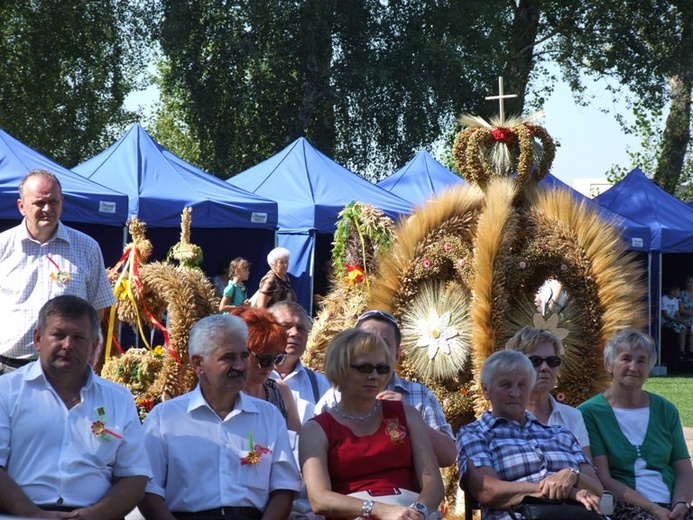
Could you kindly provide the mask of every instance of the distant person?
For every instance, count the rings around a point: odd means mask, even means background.
[[[680,302],[678,298],[680,290],[677,282],[672,282],[668,284],[666,294],[662,295],[661,310],[663,321],[662,326],[670,330],[676,334],[678,355],[683,358],[693,353],[693,334],[689,320],[681,315],[679,311]]]
[[[301,480],[291,449],[285,421],[276,407],[268,402],[247,395],[243,391],[249,367],[250,354],[246,345],[248,334],[247,326],[238,316],[214,315],[203,318],[192,327],[189,342],[189,358],[199,383],[191,392],[155,406],[145,420],[147,454],[151,460],[154,476],[147,486],[147,494],[138,509],[147,520],[284,520],[288,516],[295,493],[301,486]]]
[[[217,273],[211,280],[215,288],[215,292],[217,296],[222,297],[225,289],[226,288],[233,273],[229,269],[229,263],[228,258],[220,262],[217,269]]]
[[[281,364],[275,364],[273,375],[269,376],[280,380],[290,387],[295,398],[302,425],[314,415],[315,405],[331,386],[324,375],[306,367],[302,363],[301,358],[305,352],[311,327],[311,321],[303,307],[296,302],[282,301],[273,305],[268,309],[275,319],[287,332],[287,340],[285,348],[286,357]]]
[[[248,305],[248,296],[246,287],[243,282],[247,281],[249,277],[251,264],[246,258],[238,257],[233,260],[229,263],[228,271],[232,276],[227,285],[223,291],[223,296],[220,302],[219,311],[227,313],[234,307]]]
[[[457,455],[452,429],[448,423],[437,399],[430,389],[419,383],[401,379],[394,372],[385,389],[378,395],[378,399],[385,400],[400,400],[413,407],[420,413],[427,426],[427,430],[440,467],[448,467],[454,463]],[[394,316],[384,311],[376,310],[370,310],[365,312],[357,319],[356,328],[376,335],[383,339],[394,359],[396,366],[401,350],[401,335],[397,321]],[[316,413],[332,408],[340,401],[340,391],[333,387],[324,395],[316,406]]]
[[[39,360],[0,378],[0,513],[24,517],[116,520],[128,514],[144,496],[145,484],[152,475],[144,443],[143,432],[131,392],[124,387],[96,376],[90,365],[99,347],[100,326],[96,310],[85,300],[73,295],[62,295],[48,301],[40,310],[34,338]]]
[[[19,225],[0,234],[0,307],[4,310],[0,314],[0,374],[10,372],[36,359],[36,353],[33,347],[33,335],[39,310],[51,298],[65,293],[82,297],[95,307],[101,318],[104,309],[114,304],[115,299],[107,277],[101,252],[97,242],[88,236],[60,222],[64,199],[60,183],[55,175],[45,170],[33,170],[20,182],[18,208],[24,219]]]
[[[611,386],[578,407],[582,413],[589,433],[592,453],[598,476],[605,488],[613,493],[617,500],[615,511],[610,517],[614,520],[674,520],[693,519],[690,505],[693,498],[693,470],[678,411],[672,403],[657,395],[644,390],[643,386],[656,361],[657,351],[652,338],[636,330],[625,329],[608,340],[604,349],[604,365],[611,380]]]
[[[267,261],[270,267],[270,271],[260,280],[256,303],[253,306],[264,308],[270,307],[271,305],[280,301],[297,301],[296,295],[291,285],[288,273],[290,254],[288,249],[281,247],[276,247],[270,251],[267,257]]]

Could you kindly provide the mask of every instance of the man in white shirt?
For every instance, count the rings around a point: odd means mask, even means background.
[[[104,309],[116,302],[105,271],[103,258],[97,242],[87,235],[69,227],[60,222],[63,205],[63,195],[59,180],[50,172],[43,170],[33,170],[20,182],[18,208],[24,219],[19,225],[0,234],[0,308],[4,309],[0,317],[0,374],[7,373],[34,360],[33,335],[39,310],[43,304],[53,297],[63,294],[76,295],[88,301],[102,314]]]
[[[93,306],[77,296],[61,295],[47,302],[40,310],[34,340],[40,359],[0,378],[0,513],[29,517],[64,517],[99,520],[112,520],[124,517],[143,497],[146,482],[151,472],[144,447],[143,432],[131,392],[124,387],[95,375],[89,363],[99,347],[99,319]],[[59,516],[56,511],[72,511]]]
[[[139,510],[147,520],[286,520],[296,492],[301,489],[301,480],[291,448],[285,421],[274,404],[243,394],[248,371],[247,326],[239,317],[221,314],[202,318],[191,330],[189,341],[189,359],[198,378],[198,386],[188,393],[155,406],[145,420],[146,446],[154,476],[147,485],[145,499],[139,504]]]
[[[323,394],[329,389],[330,385],[324,375],[307,368],[301,363],[301,358],[305,351],[311,327],[311,321],[306,312],[300,304],[294,302],[282,301],[273,305],[268,309],[273,315],[278,323],[286,329],[288,338],[285,351],[287,356],[281,365],[276,365],[271,377],[282,380],[292,389],[302,424],[314,416],[315,405]]]

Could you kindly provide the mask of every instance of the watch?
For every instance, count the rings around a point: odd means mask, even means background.
[[[428,507],[424,504],[420,502],[415,502],[408,506],[409,509],[412,509],[422,514],[424,519],[428,518],[429,514],[429,512]]]
[[[581,473],[579,469],[577,469],[577,470],[571,467],[566,468],[573,474],[576,476],[576,482],[575,484],[576,486],[579,481]]]
[[[677,505],[680,504],[684,504],[689,512],[691,508],[691,503],[684,500],[680,500],[671,505],[672,509]]]
[[[374,500],[368,500],[363,503],[360,517],[363,518],[370,518],[374,504]]]

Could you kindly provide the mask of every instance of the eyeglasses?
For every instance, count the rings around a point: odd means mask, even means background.
[[[537,368],[541,366],[544,361],[549,367],[554,368],[560,366],[562,361],[560,357],[556,356],[550,356],[543,358],[539,356],[535,355],[527,356],[531,362],[533,366]]]
[[[257,354],[251,351],[251,353],[254,357],[256,361],[259,368],[269,368],[275,365],[281,365],[285,360],[288,354],[284,352],[276,356],[264,355]]]
[[[399,330],[399,326],[397,321],[395,317],[389,313],[384,311],[378,310],[369,310],[360,315],[357,319],[356,323],[357,325],[363,321],[374,317],[382,319],[392,324]]]
[[[358,364],[360,365],[351,364],[350,367],[354,369],[363,374],[371,374],[374,370],[380,375],[388,374],[392,368],[389,365],[383,364],[374,365],[369,363],[364,364]]]

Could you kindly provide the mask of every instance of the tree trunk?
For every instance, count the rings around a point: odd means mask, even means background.
[[[530,74],[534,65],[534,46],[538,33],[540,13],[540,0],[519,0],[515,6],[515,12],[513,22],[510,47],[508,51],[508,60],[503,73],[505,86],[504,90],[509,94],[517,94],[517,98],[506,100],[506,116],[521,114],[523,110],[526,90]]]
[[[678,187],[690,136],[691,100],[691,91],[693,87],[693,27],[693,10],[687,9],[685,13],[682,35],[682,47],[685,51],[683,56],[682,72],[670,78],[670,110],[663,134],[661,148],[653,181],[668,193],[675,194]]]

